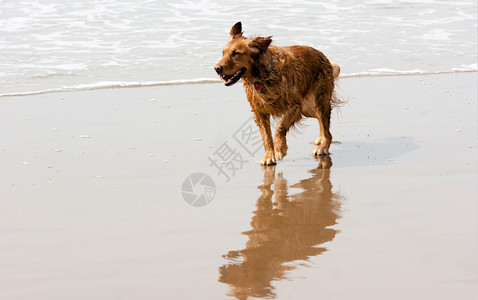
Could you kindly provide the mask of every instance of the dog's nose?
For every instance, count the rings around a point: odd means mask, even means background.
[[[220,75],[221,74],[223,70],[223,66],[218,64],[214,67],[214,68],[217,73],[218,74]]]

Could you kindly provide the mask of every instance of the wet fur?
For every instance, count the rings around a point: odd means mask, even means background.
[[[239,21],[231,28],[229,41],[223,51],[223,56],[214,68],[228,86],[242,79],[248,101],[250,105],[261,134],[265,151],[261,164],[268,165],[275,164],[276,160],[282,160],[287,153],[286,133],[305,116],[319,119],[320,134],[316,141],[318,147],[313,151],[313,155],[328,155],[332,137],[330,130],[330,120],[332,108],[341,102],[335,97],[334,88],[334,81],[339,77],[340,69],[334,62],[330,62],[323,53],[311,47],[299,46],[279,47],[271,44],[271,37],[261,37],[245,38],[242,33],[242,25]],[[275,136],[273,140],[270,125],[271,116],[280,118],[277,124]],[[257,90],[255,86],[261,86]]]

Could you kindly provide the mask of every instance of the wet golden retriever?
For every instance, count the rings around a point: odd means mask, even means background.
[[[320,133],[315,143],[318,147],[313,151],[313,155],[328,155],[332,137],[329,128],[332,107],[340,102],[334,94],[334,80],[338,78],[340,70],[337,64],[328,60],[323,53],[311,47],[299,46],[279,47],[271,44],[271,37],[259,37],[247,38],[243,36],[242,25],[240,21],[230,29],[230,39],[223,51],[223,56],[214,68],[227,87],[242,79],[246,94],[261,134],[265,150],[265,154],[260,163],[264,165],[272,165],[286,156],[288,147],[286,141],[286,135],[290,128],[304,117],[318,118],[320,129]],[[275,137],[273,140],[270,125],[270,116],[281,117],[276,127]]]

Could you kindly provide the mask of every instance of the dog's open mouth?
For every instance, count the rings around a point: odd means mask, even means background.
[[[220,78],[224,81],[225,85],[226,86],[230,86],[234,84],[243,76],[246,71],[246,68],[243,68],[241,69],[232,75],[221,75]]]

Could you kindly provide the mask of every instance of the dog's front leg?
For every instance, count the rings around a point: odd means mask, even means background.
[[[297,105],[290,108],[286,112],[278,123],[276,127],[276,131],[274,141],[274,151],[277,159],[282,160],[286,156],[288,147],[286,140],[286,135],[289,129],[297,122],[302,118],[301,111],[302,111],[301,106]]]
[[[254,113],[255,119],[260,131],[263,142],[265,153],[264,157],[261,159],[260,164],[263,165],[272,165],[276,164],[276,161],[274,153],[274,147],[271,130],[270,125],[270,114]]]

